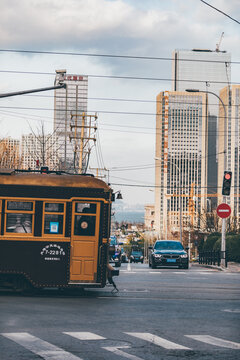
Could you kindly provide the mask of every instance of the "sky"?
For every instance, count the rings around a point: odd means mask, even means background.
[[[0,93],[4,93],[53,86],[56,69],[66,69],[69,74],[88,75],[88,114],[98,114],[98,138],[97,145],[93,147],[90,159],[90,168],[103,167],[108,168],[109,180],[114,191],[121,191],[124,203],[130,206],[154,203],[154,163],[155,147],[156,95],[162,91],[171,90],[171,61],[172,51],[176,49],[208,49],[215,50],[223,31],[224,33],[219,49],[231,53],[233,62],[240,62],[240,25],[223,14],[211,8],[199,0],[33,0],[0,0],[1,11],[0,32]],[[0,139],[9,136],[20,140],[21,135],[30,133],[32,129],[37,132],[43,123],[46,132],[52,133],[53,127],[53,91],[1,99],[0,108]],[[240,22],[240,0],[208,0],[207,2]],[[232,64],[232,82],[240,83],[240,64]],[[5,50],[37,51],[34,53],[7,51]],[[126,57],[90,56],[90,55],[113,55]],[[96,152],[102,154],[101,161],[97,160]],[[142,59],[148,57],[156,59]]]

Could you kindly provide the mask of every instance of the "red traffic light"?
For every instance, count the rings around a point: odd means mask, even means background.
[[[227,196],[231,195],[230,194],[231,187],[232,173],[231,171],[224,171],[223,181],[222,190],[222,195]]]

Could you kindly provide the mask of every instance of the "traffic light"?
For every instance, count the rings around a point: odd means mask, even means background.
[[[232,176],[232,172],[230,171],[224,171],[223,183],[222,188],[222,195],[229,196],[230,194],[231,184]]]

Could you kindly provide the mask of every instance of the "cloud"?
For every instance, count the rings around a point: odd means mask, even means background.
[[[23,0],[21,2],[10,0],[7,1],[3,0],[1,6],[2,21],[1,22],[1,45],[15,46],[24,45],[26,46],[35,44],[35,47],[42,46],[61,49],[67,45],[70,47],[78,47],[83,44],[88,46],[95,45],[100,38],[105,37],[106,39],[126,37],[135,38],[145,38],[152,34],[157,23],[166,19],[165,15],[160,12],[157,13],[151,10],[144,12],[135,8],[120,0],[113,1],[99,0],[92,0],[88,1],[84,0],[71,0],[67,1],[57,0],[53,1]]]
[[[174,49],[208,48],[214,50],[222,32],[225,34],[220,49],[230,51],[234,60],[240,61],[240,48],[236,44],[240,43],[239,25],[198,1],[188,0],[181,1],[177,0],[44,0],[1,0],[0,48],[53,51],[145,56],[170,58]],[[125,165],[152,164],[154,159],[155,139],[154,135],[155,119],[155,103],[104,101],[97,101],[92,98],[116,98],[154,100],[159,92],[171,89],[171,82],[167,81],[126,80],[89,77],[89,111],[99,112],[99,122],[101,145],[106,167],[116,167]],[[1,73],[0,92],[4,92],[49,86],[53,85],[55,69],[66,68],[68,73],[142,77],[171,79],[171,61],[126,59],[99,57],[52,55],[33,55],[4,53],[0,52],[1,70],[44,72],[50,75],[40,75],[11,73]],[[16,137],[29,132],[28,119],[33,127],[44,120],[51,132],[53,113],[53,98],[41,96],[26,96],[2,100],[1,106],[10,106],[0,111],[1,134]],[[113,176],[134,180],[135,184],[142,182],[154,184],[154,169],[123,172],[114,172]],[[211,4],[234,17],[240,13],[240,0],[211,0]],[[150,191],[140,188],[124,188],[128,202],[149,202]],[[232,81],[240,81],[239,64],[232,67]],[[116,114],[121,111],[132,113],[150,113],[154,115],[132,115]],[[21,107],[39,108],[40,110],[22,110]],[[117,183],[124,183],[122,179],[111,178]],[[96,167],[92,154],[92,166]],[[42,95],[54,95],[46,93]]]

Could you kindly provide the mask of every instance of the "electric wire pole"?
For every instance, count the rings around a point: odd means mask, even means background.
[[[95,143],[96,139],[95,137],[95,133],[97,129],[96,123],[97,115],[88,115],[84,112],[80,114],[71,114],[71,122],[74,118],[74,121],[70,125],[71,132],[74,131],[70,136],[70,141],[74,140],[74,169],[79,173],[85,173],[88,165],[88,160],[91,150],[90,145],[90,141],[93,141]],[[78,166],[76,165],[78,161]]]

